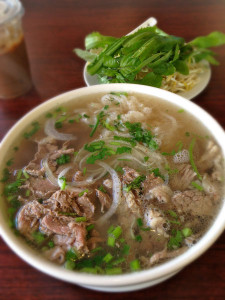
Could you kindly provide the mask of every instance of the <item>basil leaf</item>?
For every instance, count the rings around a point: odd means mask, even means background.
[[[217,31],[215,31],[206,36],[201,36],[196,38],[189,43],[190,44],[200,48],[207,48],[219,46],[225,44],[225,34],[221,32]]]
[[[178,72],[184,75],[188,75],[189,73],[189,69],[187,65],[184,61],[180,60],[176,60],[173,64]]]

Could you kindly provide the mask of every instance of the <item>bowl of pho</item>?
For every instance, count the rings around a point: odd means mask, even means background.
[[[53,277],[91,289],[115,292],[136,290],[157,284],[172,276],[196,259],[212,245],[225,228],[224,177],[225,139],[224,131],[216,121],[202,108],[178,95],[153,87],[130,84],[106,84],[82,88],[64,93],[49,100],[32,110],[14,125],[2,141],[0,150],[1,172],[0,232],[1,236],[13,251],[28,263],[39,270]]]

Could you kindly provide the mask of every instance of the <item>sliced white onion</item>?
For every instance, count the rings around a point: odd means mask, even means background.
[[[101,224],[105,222],[108,219],[116,212],[117,208],[121,201],[121,182],[115,170],[111,168],[108,164],[101,162],[97,162],[97,164],[98,164],[104,168],[107,172],[109,172],[112,178],[113,182],[113,201],[108,211],[101,217],[97,220],[97,224]]]
[[[73,140],[77,138],[74,135],[70,134],[66,134],[58,132],[55,128],[55,121],[54,119],[50,119],[46,121],[44,130],[47,136],[50,136],[56,139],[57,140],[67,141],[68,140]]]
[[[48,164],[48,159],[46,158],[42,160],[42,166],[44,167],[47,179],[53,184],[53,185],[58,186],[58,184],[57,177],[56,179],[52,172]]]

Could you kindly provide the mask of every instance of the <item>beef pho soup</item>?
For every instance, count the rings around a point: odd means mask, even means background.
[[[221,150],[207,130],[191,115],[178,107],[156,98],[134,93],[109,93],[80,98],[74,106],[59,107],[46,113],[42,119],[34,121],[13,147],[13,154],[8,159],[2,177],[4,184],[4,196],[7,202],[10,226],[32,247],[37,249],[46,258],[71,270],[100,274],[120,274],[149,268],[182,254],[195,244],[210,226],[220,206],[223,193],[223,180],[224,168]]]

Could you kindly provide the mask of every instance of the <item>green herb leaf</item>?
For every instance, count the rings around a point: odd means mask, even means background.
[[[221,32],[217,31],[215,31],[206,36],[201,36],[196,38],[189,43],[190,44],[200,48],[207,48],[219,46],[225,44],[225,34]]]
[[[124,191],[129,192],[130,190],[140,188],[141,183],[146,179],[146,176],[145,175],[141,175],[137,177],[129,184],[127,185],[123,188]]]
[[[56,159],[56,161],[58,165],[62,165],[70,162],[70,155],[66,154],[62,154],[61,156]]]

